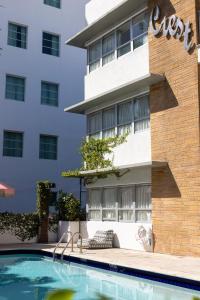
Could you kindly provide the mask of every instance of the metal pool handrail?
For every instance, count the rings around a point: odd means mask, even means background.
[[[66,249],[72,240],[72,245],[71,252],[73,252],[74,237],[74,236],[78,234],[80,239],[81,239],[80,249],[80,253],[82,253],[82,236],[80,232],[75,232],[71,237],[69,241],[64,248],[61,254],[61,260],[63,260],[64,253]]]
[[[55,260],[56,249],[57,250],[58,249],[64,238],[67,234],[70,234],[71,236],[70,241],[73,235],[71,231],[66,231],[68,232],[64,232],[56,246],[53,252],[53,260]],[[72,251],[73,249],[73,244],[72,246]]]

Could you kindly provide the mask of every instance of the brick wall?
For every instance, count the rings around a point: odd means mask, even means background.
[[[197,54],[196,48],[190,54],[184,49],[183,42],[173,38],[159,37],[153,37],[150,33],[149,37],[150,43],[150,69],[152,73],[164,74],[166,78],[166,82],[151,87],[150,95],[151,117],[152,147],[152,160],[166,161],[170,164],[168,168],[158,169],[153,169],[152,174],[152,194],[153,216],[153,228],[155,241],[154,250],[155,252],[176,254],[181,255],[200,255],[200,171],[199,126],[199,101],[198,86],[199,78]],[[192,0],[160,0],[156,1],[150,0],[149,3],[150,9],[158,3],[164,15],[168,16],[175,14],[180,17],[184,21],[190,20],[193,25],[193,41],[197,43],[196,12],[198,1]]]

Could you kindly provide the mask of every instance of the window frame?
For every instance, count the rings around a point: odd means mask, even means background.
[[[62,0],[58,0],[60,1],[59,7],[57,7],[57,6],[46,3],[45,4],[45,0],[43,0],[43,4],[54,8],[61,9],[62,7]]]
[[[138,183],[140,184],[119,185],[115,186],[95,187],[87,188],[87,197],[86,208],[87,220],[90,221],[114,222],[123,223],[139,223],[150,224],[152,221],[152,196],[151,194],[150,201],[150,208],[146,209],[136,208],[136,191],[137,187],[144,187],[146,186],[152,189],[152,185],[149,183]],[[120,198],[120,191],[126,188],[131,188],[133,197],[132,203],[132,207],[130,209],[126,208],[121,208],[119,204]],[[103,201],[104,191],[107,189],[115,189],[116,200],[115,207],[116,208],[104,208],[103,205]],[[89,204],[90,202],[90,195],[92,190],[97,190],[101,192],[101,203],[100,208],[90,208]],[[137,216],[136,218],[137,211],[143,211],[150,212],[151,216],[151,221],[137,221]],[[124,212],[122,211],[129,211],[133,213],[133,215],[132,219],[128,220],[123,220],[119,218],[120,212]],[[115,219],[104,219],[103,214],[104,211],[115,211]],[[100,213],[100,218],[97,219],[93,218],[95,219],[89,217],[91,211],[101,212]]]
[[[3,132],[3,151],[2,153],[3,157],[16,158],[23,158],[24,152],[24,132],[21,131],[9,130],[4,129]],[[20,134],[22,138],[22,148],[20,149],[21,153],[21,155],[20,156],[12,155],[6,155],[4,151],[6,151],[4,150],[8,148],[5,148],[5,133],[18,134]],[[14,149],[16,148],[11,148]],[[11,149],[10,147],[9,149]]]
[[[59,107],[60,90],[60,84],[58,83],[48,81],[42,80],[41,81],[41,97],[40,101],[41,105],[45,105],[53,107]],[[45,84],[53,85],[57,86],[57,103],[55,104],[53,104],[42,102],[42,85]]]
[[[148,37],[148,31],[142,34],[136,38],[133,38],[133,25],[134,19],[139,17],[141,15],[148,15],[148,9],[146,6],[145,8],[136,13],[129,18],[125,20],[121,23],[116,26],[115,27],[115,28],[108,31],[104,34],[97,38],[91,42],[89,42],[86,44],[88,56],[87,54],[87,74],[89,74],[99,68],[101,68],[116,59],[119,59],[125,55],[129,53],[133,52],[138,48],[148,43],[148,38],[147,38],[147,42],[146,42],[140,46],[135,48],[134,45],[134,40],[138,38],[143,35],[147,35],[147,37]],[[105,56],[103,56],[103,39],[112,34],[114,34],[115,42],[114,41],[115,46],[114,53],[114,59],[106,63],[103,63],[103,58],[105,58]],[[90,70],[90,66],[91,64],[89,61],[89,49],[90,47],[99,42],[101,45],[101,54],[100,63],[99,67],[95,68],[94,70]],[[130,41],[122,45],[118,46],[117,39],[117,30],[128,22],[129,22],[130,36]],[[128,45],[130,42],[130,50],[122,55],[118,55],[118,51],[122,48]],[[110,54],[114,52],[112,50],[112,52]]]
[[[100,131],[94,133],[93,135],[100,133],[99,136],[100,139],[103,138],[103,132],[107,131],[103,129],[103,111],[108,110],[114,108],[115,114],[115,136],[119,135],[119,128],[123,126],[130,125],[131,130],[129,131],[135,134],[137,134],[145,131],[150,129],[150,118],[151,113],[150,113],[149,114],[149,116],[144,118],[143,119],[144,120],[149,120],[149,127],[143,130],[137,131],[135,131],[135,126],[136,122],[142,121],[141,119],[135,120],[134,111],[135,107],[134,109],[135,101],[136,101],[141,98],[147,97],[148,101],[148,105],[149,103],[149,98],[150,94],[146,92],[142,94],[131,97],[125,100],[123,100],[117,103],[98,110],[91,113],[86,114],[87,120],[87,137],[90,138],[91,136],[90,132],[89,131],[89,118],[94,115],[96,114],[100,114],[101,116],[101,127]],[[122,124],[118,124],[118,106],[130,102],[132,106],[132,118],[131,122],[124,123],[122,126]],[[150,110],[149,108],[149,112],[150,112]]]
[[[40,160],[44,160],[57,161],[58,159],[58,137],[57,135],[43,134],[42,132],[39,136],[39,158]],[[49,158],[41,157],[41,152],[43,152],[45,151],[42,151],[41,150],[41,139],[42,135],[44,137],[51,137],[56,138],[56,157],[54,158]],[[46,152],[47,152],[46,150],[45,153]]]
[[[8,21],[8,25],[7,38],[7,45],[13,47],[15,47],[21,49],[27,50],[28,48],[28,26],[23,24],[18,23],[10,21]],[[16,45],[9,44],[9,39],[13,39],[14,38],[10,38],[9,35],[9,27],[10,25],[19,26],[25,28],[26,31],[25,36],[25,47],[20,47]],[[21,39],[20,41],[22,42]]]
[[[5,99],[7,100],[16,101],[20,103],[21,103],[25,102],[26,96],[26,79],[27,81],[26,77],[17,75],[10,74],[6,73],[8,74],[5,74]],[[14,98],[7,97],[7,77],[11,77],[17,79],[22,79],[24,81],[23,94],[23,100],[19,100]]]
[[[61,55],[61,38],[60,34],[56,33],[54,33],[43,30],[42,33],[42,54],[49,55],[55,57],[60,57]],[[44,46],[44,40],[48,41],[50,40],[44,39],[44,34],[46,34],[56,37],[58,37],[58,49],[48,47]],[[57,51],[58,55],[53,55],[55,54],[43,52],[44,50],[44,48],[51,49],[52,52],[52,49],[56,51]],[[52,41],[51,42],[52,44]]]

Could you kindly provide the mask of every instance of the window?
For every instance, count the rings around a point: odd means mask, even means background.
[[[60,8],[61,7],[60,2],[60,0],[44,0],[44,4],[58,8]]]
[[[118,105],[117,112],[118,135],[122,135],[130,131],[132,126],[133,116],[133,112],[132,101],[128,102],[126,102]]]
[[[123,187],[119,189],[119,221],[134,221],[134,194],[135,188],[133,187]]]
[[[130,35],[130,22],[127,22],[117,29],[117,55],[118,57],[123,55],[131,51],[131,45],[130,40],[131,42]]]
[[[44,135],[40,135],[40,147],[39,158],[41,159],[45,159],[56,160],[57,158],[57,137],[55,136]]]
[[[150,186],[137,186],[136,189],[136,200],[135,204],[136,216],[136,222],[149,222],[151,219],[151,190]]]
[[[90,72],[96,69],[100,66],[101,50],[101,44],[99,40],[98,42],[89,47],[89,70]]]
[[[92,220],[101,220],[101,203],[102,193],[101,189],[92,189],[90,190],[89,191],[89,200],[88,204],[89,210],[89,219]]]
[[[108,63],[114,59],[115,57],[115,33],[113,33],[107,36],[102,39],[102,65],[104,65]]]
[[[12,46],[26,49],[27,47],[27,27],[21,25],[10,23],[8,23],[8,45],[10,45]]]
[[[148,34],[148,24],[149,20],[148,19],[148,14],[146,13],[144,13],[140,15],[133,19],[132,32],[133,30],[133,45],[134,49],[139,47],[147,42]]]
[[[42,82],[41,85],[41,103],[44,104],[54,106],[58,106],[58,84],[51,83],[47,82]]]
[[[116,189],[114,188],[104,188],[103,191],[103,197],[102,219],[104,221],[115,221],[116,219],[116,210],[117,196]]]
[[[4,135],[3,150],[3,156],[16,157],[22,157],[23,155],[23,133],[19,132],[4,131]]]
[[[149,101],[147,96],[142,96],[144,97],[141,97],[136,100],[135,101],[134,106],[134,110],[135,132],[142,131],[150,127],[150,116]]]
[[[114,107],[107,109],[103,110],[102,115],[102,136],[103,138],[107,138],[115,136],[115,107]]]
[[[88,135],[93,138],[100,138],[101,130],[101,113],[97,113],[90,115],[88,118]]]
[[[25,89],[25,78],[18,77],[10,75],[7,75],[6,78],[6,92],[5,96],[8,100],[9,99],[20,101],[24,101]]]
[[[104,36],[96,42],[90,44],[88,48],[88,63],[89,69],[88,67],[89,72],[90,72],[100,67],[105,65],[113,60],[118,58],[131,51],[133,51],[144,44],[148,41],[148,25],[149,21],[148,12],[143,13],[138,15],[134,17],[129,21],[124,23],[123,24]]]
[[[144,185],[121,186],[113,187],[99,188],[89,189],[88,194],[88,220],[114,221],[125,222],[151,222],[151,185]]]
[[[43,40],[42,51],[43,53],[55,56],[59,56],[59,36],[57,35],[52,34],[44,32],[43,33]]]
[[[88,125],[88,136],[95,138],[106,138],[115,136],[116,134],[121,135],[131,132],[133,125],[135,129],[134,132],[142,132],[150,127],[150,113],[148,95],[144,95],[131,99],[131,100],[114,105],[111,107],[104,109],[92,114],[87,115]]]

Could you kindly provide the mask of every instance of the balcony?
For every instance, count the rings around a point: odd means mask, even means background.
[[[149,73],[149,52],[148,43],[131,52],[127,53],[127,54],[111,62],[104,66],[99,68],[85,76],[85,100],[90,99],[102,94],[107,93],[123,85],[129,84],[130,82],[137,81],[139,78],[147,76]]]

